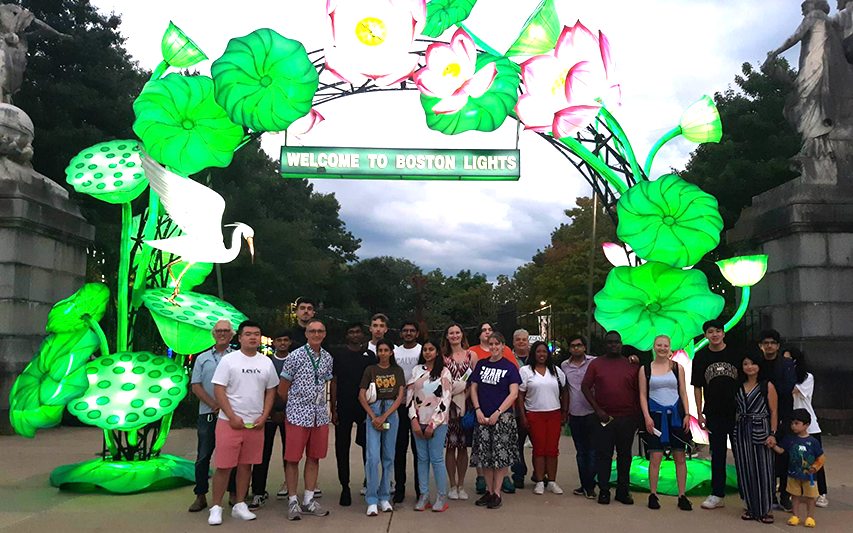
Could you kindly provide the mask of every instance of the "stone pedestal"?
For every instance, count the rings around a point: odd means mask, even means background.
[[[82,216],[77,205],[70,201],[67,190],[30,168],[0,157],[0,432],[9,431],[9,393],[15,379],[31,359],[44,337],[47,314],[55,302],[69,296],[85,282],[88,248],[94,239],[94,229]]]
[[[769,255],[768,271],[764,279],[752,289],[750,308],[760,310],[762,325],[779,330],[785,342],[800,346],[806,354],[809,366],[816,379],[814,404],[824,432],[853,432],[853,283],[853,188],[839,180],[837,184],[804,183],[802,179],[796,179],[753,198],[752,206],[744,210],[734,228],[727,233],[727,240],[738,255],[760,253]]]

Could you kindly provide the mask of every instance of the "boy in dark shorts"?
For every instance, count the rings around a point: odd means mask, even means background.
[[[814,474],[824,466],[825,456],[819,441],[809,435],[808,428],[811,422],[811,417],[806,409],[794,409],[791,416],[791,428],[792,434],[787,436],[777,445],[772,448],[778,454],[789,453],[789,462],[787,476],[787,492],[793,497],[793,516],[787,521],[788,525],[795,526],[800,524],[799,512],[800,504],[804,502],[807,508],[807,517],[804,523],[804,527],[815,527],[816,523],[812,516],[815,508],[815,501],[819,494],[815,481]]]

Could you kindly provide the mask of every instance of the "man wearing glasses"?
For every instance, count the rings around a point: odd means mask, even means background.
[[[776,390],[778,399],[777,408],[778,416],[777,441],[781,441],[790,430],[791,415],[793,410],[793,390],[796,384],[796,372],[792,360],[781,355],[780,345],[781,337],[778,331],[771,329],[761,331],[759,345],[765,359],[760,364],[761,373],[758,379],[772,382]],[[786,489],[787,485],[788,453],[775,455],[776,475],[779,481],[779,493],[778,506],[787,511],[792,509],[791,499]],[[778,503],[774,492],[774,503]]]
[[[216,344],[208,350],[196,355],[191,380],[192,391],[199,400],[199,411],[197,427],[198,446],[195,467],[196,484],[194,490],[196,499],[190,507],[188,512],[199,512],[207,507],[206,495],[209,489],[209,470],[211,458],[215,447],[215,430],[217,417],[220,409],[214,398],[214,387],[212,379],[216,369],[222,358],[233,351],[229,344],[234,335],[233,325],[227,320],[219,320],[211,332]],[[234,505],[236,469],[229,485],[230,503]]]
[[[399,423],[396,444],[394,473],[395,483],[394,503],[404,502],[406,481],[406,462],[407,450],[411,441],[415,479],[414,485],[416,496],[420,497],[417,466],[417,452],[414,439],[410,437],[411,429],[411,423],[406,402],[402,402],[398,409]],[[421,346],[417,341],[418,329],[417,324],[413,321],[405,321],[401,326],[401,337],[404,344],[395,348],[394,353],[395,360],[404,372],[406,383],[411,379],[413,370],[420,358]]]
[[[590,363],[594,358],[586,353],[586,339],[578,335],[569,339],[569,347],[570,357],[560,365],[566,377],[569,390],[569,423],[571,434],[576,450],[576,458],[580,483],[579,487],[573,490],[573,495],[584,496],[588,499],[595,499],[596,458],[593,440],[593,432],[597,418],[594,410],[582,393],[582,383]]]
[[[319,461],[326,457],[330,419],[326,397],[326,384],[333,378],[333,358],[322,346],[326,333],[325,325],[320,320],[312,319],[306,325],[307,344],[291,352],[285,360],[278,389],[280,395],[286,402],[286,444],[284,458],[286,462],[286,478],[288,482],[288,520],[300,520],[302,515],[325,516],[329,514],[314,498],[319,468]],[[305,490],[301,507],[297,495],[299,473],[299,464],[304,452],[306,459],[304,470]]]

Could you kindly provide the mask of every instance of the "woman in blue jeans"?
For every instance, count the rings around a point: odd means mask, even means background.
[[[422,511],[431,506],[429,494],[429,468],[432,464],[437,492],[437,497],[432,507],[433,512],[442,512],[448,508],[447,497],[447,476],[444,457],[444,444],[446,435],[449,406],[451,399],[452,377],[450,371],[444,365],[444,358],[439,355],[439,348],[435,342],[429,340],[423,343],[418,366],[413,369],[412,376],[408,383],[407,406],[418,454],[418,475],[420,496],[414,510]]]
[[[366,498],[368,516],[377,516],[379,508],[383,512],[394,511],[390,500],[390,481],[393,473],[397,433],[399,422],[397,411],[403,400],[406,384],[403,370],[395,361],[393,353],[394,345],[389,341],[382,339],[376,343],[376,352],[378,363],[365,369],[360,386],[359,401],[367,413],[366,426],[367,461],[366,465],[367,491]],[[375,400],[368,404],[367,397],[368,389],[375,389]],[[382,473],[381,480],[377,471],[381,459]]]

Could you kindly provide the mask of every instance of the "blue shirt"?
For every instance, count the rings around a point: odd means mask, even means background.
[[[211,398],[215,399],[214,394],[212,379],[216,369],[219,363],[224,356],[234,351],[230,346],[226,347],[225,351],[222,353],[217,352],[214,346],[196,356],[191,377],[191,384],[199,383]],[[205,402],[199,401],[199,415],[211,414],[213,411]]]
[[[333,360],[330,354],[321,347],[320,353],[313,355],[314,363],[312,363],[307,344],[291,352],[285,360],[281,377],[291,382],[287,400],[286,413],[287,421],[294,425],[305,427],[319,427],[331,423],[325,399],[326,389],[326,383],[332,379]]]
[[[789,453],[788,477],[800,480],[809,480],[811,474],[804,472],[812,467],[817,458],[824,454],[821,444],[813,437],[801,437],[794,435],[785,436],[779,446]]]

